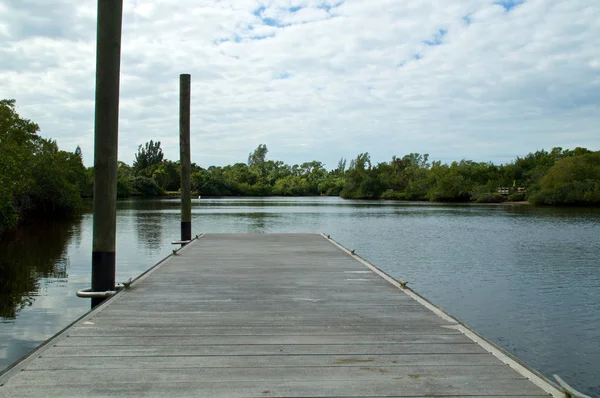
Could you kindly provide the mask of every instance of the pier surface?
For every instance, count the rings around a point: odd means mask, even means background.
[[[486,344],[471,338],[463,325],[416,299],[414,293],[400,289],[367,264],[323,236],[315,234],[272,234],[268,235],[210,234],[195,240],[75,323],[0,377],[0,397],[82,396],[313,397],[547,397],[555,392],[551,383],[520,369],[520,364],[507,365],[502,353],[490,353]]]

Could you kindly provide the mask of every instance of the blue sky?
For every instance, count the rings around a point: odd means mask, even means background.
[[[122,49],[119,159],[131,163],[138,145],[152,139],[161,141],[167,158],[178,159],[178,74],[192,73],[192,160],[201,165],[222,165],[246,160],[248,153],[262,143],[269,147],[269,158],[293,163],[319,159],[332,169],[341,157],[352,158],[361,152],[370,152],[374,163],[412,152],[429,153],[431,159],[446,161],[469,159],[500,163],[542,148],[581,146],[600,150],[600,3],[596,0],[415,0],[411,1],[389,0],[125,0]],[[61,148],[71,150],[80,144],[87,165],[93,163],[93,132],[96,0],[0,0],[0,98],[16,98],[19,113],[39,123],[44,136],[56,139]]]

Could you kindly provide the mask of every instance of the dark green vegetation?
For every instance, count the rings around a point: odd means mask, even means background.
[[[82,197],[92,196],[91,171],[84,168],[81,151],[78,147],[73,153],[59,150],[55,141],[38,136],[39,126],[31,121],[21,117],[15,112],[15,100],[0,100],[0,232],[14,227],[23,219],[46,214],[60,215],[71,214],[82,205]]]
[[[528,200],[532,203],[550,205],[600,205],[600,153],[581,148],[566,150],[559,148],[537,151],[503,165],[465,160],[444,165],[439,161],[429,161],[429,156],[413,153],[373,165],[368,153],[361,153],[347,165],[346,159],[341,159],[335,169],[327,170],[321,162],[316,160],[291,166],[281,161],[267,160],[267,145],[258,146],[249,156],[246,163],[237,163],[223,167],[211,166],[206,169],[192,163],[192,189],[202,196],[282,196],[339,195],[345,198],[372,199],[422,200],[446,202],[474,202],[487,203]],[[93,168],[84,168],[80,148],[72,152],[60,151],[55,141],[40,137],[38,125],[16,114],[14,100],[1,100],[0,105],[0,232],[12,228],[24,219],[42,215],[71,214],[81,206],[82,198],[92,196]],[[133,166],[119,161],[118,174],[118,197],[156,196],[180,190],[180,163],[165,159],[160,142],[151,141],[139,146]],[[498,194],[499,187],[506,187],[509,193]]]
[[[540,150],[523,157],[518,157],[512,162],[502,165],[495,165],[489,162],[475,162],[466,160],[444,164],[438,161],[428,162],[428,155],[413,154],[407,155],[402,158],[393,157],[391,161],[372,165],[368,153],[361,154],[351,162],[349,169],[344,175],[345,184],[341,196],[348,198],[379,198],[409,200],[423,200],[445,202],[466,202],[471,201],[487,203],[528,200],[535,204],[558,205],[591,205],[600,204],[600,151],[594,152],[581,148],[566,151],[559,147],[550,151]],[[499,187],[505,187],[509,192],[503,195],[498,193]]]

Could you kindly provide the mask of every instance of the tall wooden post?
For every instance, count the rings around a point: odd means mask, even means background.
[[[116,217],[117,169],[120,60],[123,0],[98,0],[95,114],[94,180],[93,214],[92,283],[92,291],[106,291],[115,289],[116,249]],[[92,298],[92,308],[103,302],[104,298]]]
[[[181,167],[181,240],[186,241],[191,240],[191,167],[190,144],[190,112],[191,90],[191,76],[188,74],[180,74],[180,159]]]

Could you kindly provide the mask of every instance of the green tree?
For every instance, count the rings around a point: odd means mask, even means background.
[[[299,176],[290,175],[277,180],[273,188],[273,194],[280,196],[305,196],[309,195],[310,189],[310,184],[307,179]]]
[[[223,178],[235,184],[239,184],[254,185],[257,181],[257,176],[251,172],[250,168],[244,163],[236,163],[233,165],[225,166],[222,170],[222,174]]]
[[[153,179],[146,177],[138,176],[133,179],[132,184],[132,193],[135,195],[139,195],[147,197],[156,196],[160,195],[162,192],[161,188],[159,187]]]
[[[555,162],[541,179],[538,187],[534,190],[530,196],[530,201],[537,204],[554,205],[593,205],[600,204],[600,151],[596,152],[589,152],[579,151],[580,155],[575,155],[563,158]]]
[[[155,142],[152,140],[138,147],[138,151],[135,155],[135,159],[133,163],[133,168],[136,175],[142,175],[146,177],[151,177],[154,172],[163,160],[164,156],[162,149],[160,148],[161,142],[159,141]]]
[[[291,167],[285,164],[281,161],[274,161],[270,160],[265,162],[266,179],[268,184],[272,186],[274,185],[276,181],[292,174]]]
[[[81,148],[77,145],[75,152],[67,155],[69,174],[68,179],[75,184],[81,197],[92,197],[93,193],[93,177],[91,177],[83,163],[83,156]]]
[[[133,185],[135,177],[134,172],[132,167],[121,161],[118,161],[118,165],[117,190],[117,197],[121,198],[130,197],[134,193],[134,189]]]
[[[337,168],[334,171],[339,175],[344,175],[344,174],[346,170],[346,165],[347,163],[345,158],[343,156],[338,162]]]
[[[435,183],[429,190],[427,195],[430,201],[435,201],[450,202],[459,201],[463,202],[468,201],[471,196],[471,190],[472,186],[471,181],[467,179],[460,174],[460,166],[454,161],[451,166],[444,165],[433,167],[431,171],[435,181]]]
[[[267,171],[265,166],[266,160],[266,155],[268,152],[267,146],[264,144],[260,144],[253,152],[249,154],[248,159],[248,166],[253,173],[257,176],[259,183],[264,185],[268,182],[266,181]]]
[[[15,100],[0,100],[0,232],[15,227],[19,221],[21,214],[16,202],[31,186],[32,180],[30,165],[33,159],[34,150],[38,137],[39,126],[31,121],[20,117],[17,113],[15,107]]]
[[[340,194],[343,198],[370,199],[379,198],[385,190],[385,188],[380,179],[378,173],[378,167],[374,168],[372,166],[369,153],[361,153],[356,158],[351,161],[350,166],[346,174],[346,182],[343,189]]]
[[[259,144],[259,145],[254,151],[249,154],[248,159],[248,166],[251,168],[258,165],[262,165],[265,163],[266,159],[266,155],[268,152],[267,146],[264,144]]]
[[[28,193],[24,195],[29,206],[27,210],[39,215],[55,214],[59,213],[68,214],[74,209],[78,209],[82,203],[78,182],[80,177],[79,172],[85,172],[79,158],[73,159],[73,154],[59,149],[55,141],[41,138],[37,142],[35,154],[31,167],[34,183]]]

